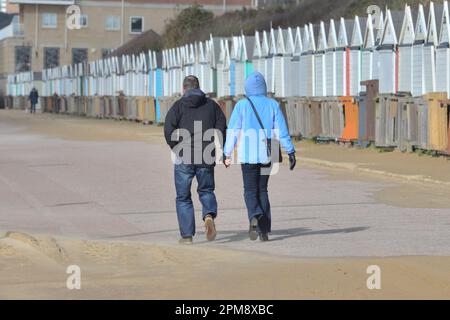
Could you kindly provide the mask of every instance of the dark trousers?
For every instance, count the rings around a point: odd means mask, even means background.
[[[258,218],[259,223],[258,224],[260,232],[267,233],[271,231],[271,212],[268,194],[268,187],[269,175],[261,175],[261,168],[264,166],[260,164],[241,164],[244,187],[244,197],[248,213],[249,220],[255,217]]]
[[[175,166],[174,172],[176,191],[176,208],[181,237],[195,236],[195,217],[193,203],[191,197],[191,187],[194,176],[196,177],[198,184],[197,190],[202,207],[202,212],[203,220],[208,213],[214,218],[217,216],[217,202],[214,192],[215,188],[214,173],[214,167],[204,167],[195,165],[179,164]]]
[[[36,103],[31,103],[30,113],[35,113],[36,111]]]

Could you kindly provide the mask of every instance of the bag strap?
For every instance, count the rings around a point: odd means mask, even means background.
[[[257,119],[259,124],[263,130],[265,134],[265,128],[259,115],[253,103],[250,98],[246,96],[245,98],[248,100],[252,108]]]

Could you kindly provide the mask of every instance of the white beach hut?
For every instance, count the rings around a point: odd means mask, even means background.
[[[334,19],[330,20],[328,35],[327,44],[327,49],[325,55],[325,64],[326,72],[325,70],[326,81],[326,85],[325,87],[326,91],[325,95],[330,96],[336,96],[336,57],[337,39],[337,35],[335,23]]]
[[[423,95],[425,93],[424,72],[424,60],[423,55],[424,51],[423,48],[426,41],[428,32],[427,29],[427,24],[425,18],[424,7],[420,4],[417,14],[417,20],[415,28],[415,37],[413,46],[412,51],[412,94],[415,96]]]
[[[450,31],[450,16],[449,12],[448,1],[444,1],[442,16],[441,22],[437,21],[441,25],[439,37],[439,44],[436,50],[436,91],[441,92],[447,92],[449,99],[450,97]]]
[[[300,81],[301,75],[299,71],[300,69],[300,57],[303,50],[301,31],[301,27],[297,27],[295,30],[294,46],[293,55],[291,62],[291,66],[292,70],[290,83],[291,81],[291,96],[300,96]]]
[[[403,19],[403,13],[399,11],[392,12],[387,9],[383,35],[382,36],[380,45],[377,49],[379,56],[379,87],[380,93],[396,93],[398,88],[398,74],[397,51],[398,39]]]
[[[424,82],[424,89],[425,93],[434,92],[436,91],[436,61],[435,57],[436,53],[436,47],[438,46],[439,38],[438,40],[440,24],[436,21],[441,21],[442,17],[442,5],[436,5],[432,2],[430,2],[429,7],[429,11],[427,27],[427,35],[425,43],[423,49],[423,60]]]
[[[316,46],[316,50],[314,56],[315,80],[315,87],[314,91],[316,96],[326,96],[326,59],[325,54],[328,47],[327,44],[327,34],[325,25],[323,21],[321,21],[320,24],[316,27],[317,33],[315,33],[317,36]]]
[[[401,31],[400,33],[398,49],[399,53],[398,80],[398,91],[403,92],[412,92],[412,47],[415,38],[414,25],[412,16],[411,9],[408,5],[405,5],[405,11]]]
[[[259,31],[255,31],[253,53],[252,59],[253,63],[254,71],[259,71],[262,75],[264,72],[264,62],[262,53],[262,49],[260,33]]]
[[[353,20],[346,20],[341,17],[339,25],[338,39],[336,51],[336,95],[341,96],[345,96],[349,94],[349,65],[350,53],[349,46],[351,38],[354,22]]]
[[[350,39],[349,76],[349,86],[348,90],[349,95],[354,96],[358,95],[362,88],[360,84],[362,76],[362,48],[364,44],[363,31],[367,22],[367,18],[361,18],[355,15],[354,23],[351,40]]]
[[[292,56],[294,51],[294,41],[291,27],[290,29],[284,29],[278,28],[277,34],[276,51],[276,55],[274,59],[275,67],[274,79],[275,95],[279,97],[285,97],[290,95],[290,78],[291,72],[290,72]]]
[[[220,40],[220,53],[217,65],[217,93],[218,97],[223,97],[230,96],[230,62],[229,41],[225,38]]]
[[[303,42],[303,51],[300,57],[300,96],[315,96],[315,73],[314,54],[316,49],[313,24],[309,24],[304,26],[303,31],[302,44]]]

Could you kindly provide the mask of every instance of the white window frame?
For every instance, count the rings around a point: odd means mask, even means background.
[[[130,16],[129,21],[129,30],[130,34],[139,34],[143,33],[145,28],[144,27],[144,17],[142,16]],[[134,18],[140,18],[142,21],[142,30],[139,32],[133,32],[132,29],[132,19]]]
[[[89,23],[88,15],[86,14],[80,14],[80,22],[79,20],[80,26],[81,28],[85,28],[88,27]],[[84,17],[86,21],[86,25],[83,25],[81,22],[83,17]]]
[[[41,27],[43,28],[52,29],[56,29],[57,27],[58,22],[58,18],[56,13],[44,13],[42,14]],[[48,16],[52,16],[55,17],[55,24],[53,25],[47,25],[45,24],[46,20],[46,16],[47,18]]]
[[[108,15],[105,20],[105,30],[110,31],[120,31],[121,29],[121,20],[120,16],[114,15]],[[110,18],[114,20],[117,19],[117,27],[114,27],[114,25],[111,29],[108,25],[108,19]],[[130,25],[131,27],[131,23],[130,21]]]

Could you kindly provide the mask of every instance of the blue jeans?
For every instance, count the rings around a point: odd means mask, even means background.
[[[271,212],[268,194],[268,183],[270,175],[261,175],[261,168],[264,166],[260,164],[242,164],[241,166],[243,175],[244,191],[244,197],[248,213],[249,222],[253,218],[257,217],[258,223],[259,231],[265,233],[271,232]]]
[[[175,166],[174,172],[176,192],[176,208],[181,237],[195,236],[195,217],[193,203],[191,197],[191,187],[194,176],[196,177],[198,184],[197,190],[202,207],[202,212],[203,220],[208,213],[214,218],[217,216],[217,203],[214,191],[215,187],[214,174],[214,167],[204,167],[195,165],[179,164]]]

